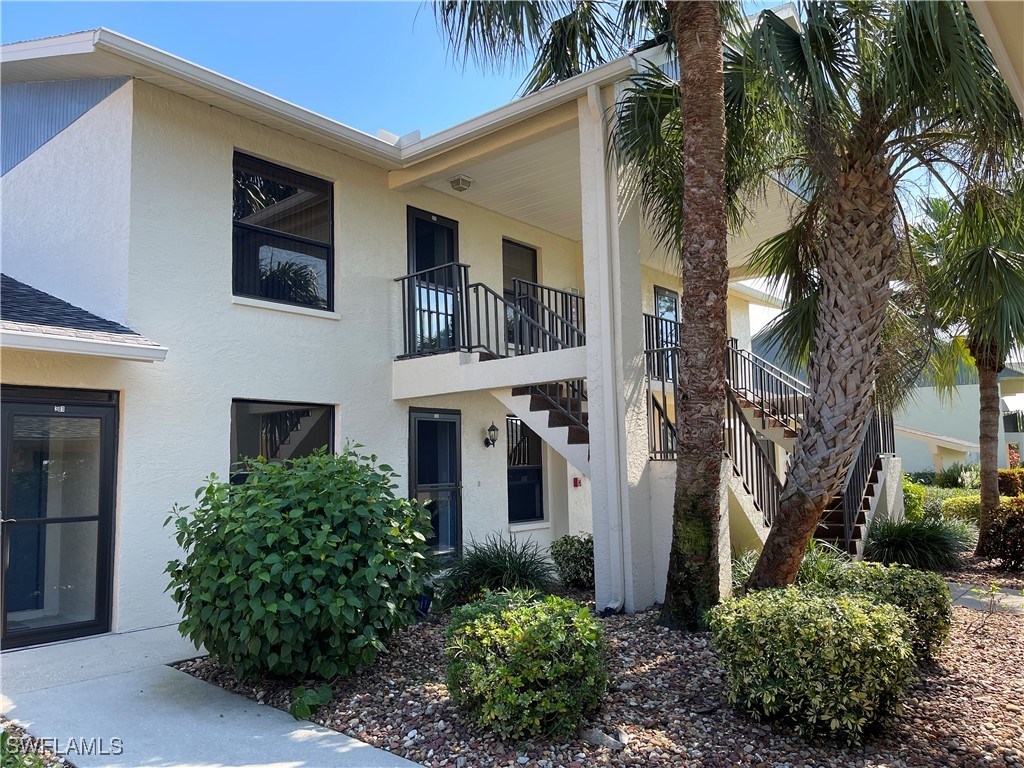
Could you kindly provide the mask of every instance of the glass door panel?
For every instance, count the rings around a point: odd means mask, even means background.
[[[434,552],[443,556],[457,554],[461,544],[461,461],[460,452],[461,418],[459,412],[411,410],[410,414],[411,424],[411,453],[410,460],[411,496],[426,505],[431,514],[433,533],[428,542]]]
[[[113,489],[114,407],[6,402],[3,426],[4,501],[1,540],[3,556],[3,646],[11,647],[103,631],[109,628],[109,584]]]
[[[415,340],[415,353],[420,354],[451,351],[459,347],[457,316],[459,311],[458,295],[460,275],[456,263],[458,259],[457,223],[441,216],[410,208],[408,222],[409,263],[410,271],[415,277],[409,281],[410,337]]]

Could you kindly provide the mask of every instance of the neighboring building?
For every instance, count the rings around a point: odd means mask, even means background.
[[[964,375],[950,398],[942,396],[936,388],[923,386],[916,388],[911,402],[896,417],[896,450],[902,459],[905,472],[940,471],[954,463],[977,463],[979,459],[979,415],[980,404],[979,387],[975,379]],[[999,467],[1008,467],[1019,458],[1024,429],[1024,365],[1010,362],[999,376],[1001,415],[999,433]]]
[[[105,29],[3,46],[2,317],[4,544],[9,550],[2,643],[6,648],[103,631],[126,631],[176,622],[163,566],[179,553],[164,520],[174,503],[186,503],[209,472],[228,478],[238,457],[258,453],[278,460],[358,442],[397,470],[406,491],[433,509],[436,551],[449,552],[494,533],[548,543],[567,532],[594,531],[599,608],[643,609],[663,596],[671,529],[676,328],[686,321],[670,256],[656,247],[636,208],[621,203],[606,158],[605,112],[635,62],[619,60],[427,138],[367,135]],[[760,384],[746,386],[727,426],[734,467],[725,547],[757,546],[763,538],[800,407],[768,418]],[[756,216],[728,246],[736,279],[754,245],[785,227],[792,200],[779,189],[755,204]],[[763,298],[738,284],[729,297],[732,366],[774,377],[750,355],[749,307]],[[787,393],[801,385],[778,378]]]

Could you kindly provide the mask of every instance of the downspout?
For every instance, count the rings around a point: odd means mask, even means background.
[[[598,184],[600,228],[604,233],[608,247],[604,284],[610,300],[605,305],[611,308],[611,313],[601,313],[605,320],[602,336],[611,340],[611,391],[613,417],[605,437],[607,454],[614,466],[614,487],[617,492],[613,505],[611,525],[609,531],[610,544],[609,548],[611,576],[615,597],[612,603],[599,609],[616,613],[626,606],[626,585],[623,513],[624,503],[628,503],[628,481],[624,482],[621,457],[624,453],[622,430],[624,421],[619,395],[622,389],[619,371],[621,364],[621,340],[619,331],[621,314],[621,295],[612,288],[618,284],[614,265],[617,254],[617,219],[612,213],[606,135],[603,125],[604,105],[599,86],[595,84],[587,88],[587,101],[592,123],[598,133],[601,156],[598,171]],[[615,497],[608,493],[609,500]]]

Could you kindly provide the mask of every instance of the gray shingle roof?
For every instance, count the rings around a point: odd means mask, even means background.
[[[38,334],[93,341],[160,348],[160,345],[122,325],[98,316],[56,297],[25,284],[7,275],[0,274],[0,328],[7,332]]]

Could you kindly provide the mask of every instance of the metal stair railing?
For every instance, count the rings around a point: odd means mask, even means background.
[[[535,320],[544,328],[560,339],[566,348],[585,346],[586,340],[585,304],[582,296],[568,291],[516,278],[513,282],[513,303],[527,315]]]
[[[761,429],[779,426],[795,431],[800,427],[809,392],[806,383],[748,351],[739,348],[737,339],[730,339],[727,346],[726,369],[727,379],[734,392],[758,411]]]
[[[740,477],[755,506],[761,513],[766,527],[771,527],[777,515],[782,485],[772,461],[761,445],[755,432],[742,412],[742,408],[734,392],[730,389],[727,393],[726,404],[726,415],[723,431],[725,453],[731,459],[735,474]]]

